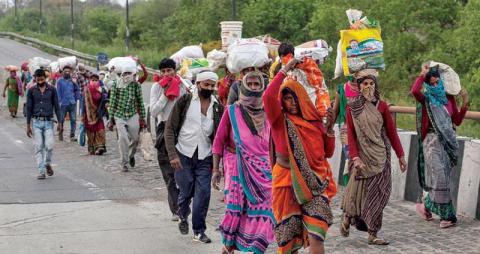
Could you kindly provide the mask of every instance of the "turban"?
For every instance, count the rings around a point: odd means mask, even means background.
[[[216,82],[219,80],[217,79],[219,79],[217,74],[211,71],[206,71],[204,72],[200,72],[196,77],[196,82],[200,82],[204,81],[209,80]]]

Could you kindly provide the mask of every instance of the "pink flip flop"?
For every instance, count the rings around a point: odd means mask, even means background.
[[[433,220],[432,214],[426,210],[424,205],[422,204],[424,203],[417,203],[416,206],[416,211],[424,220],[429,221]]]
[[[440,228],[444,229],[455,226],[455,223],[450,221],[445,220],[441,220],[443,221],[440,221]]]

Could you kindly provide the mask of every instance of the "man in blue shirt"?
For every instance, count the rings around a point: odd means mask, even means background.
[[[72,67],[68,65],[63,68],[62,73],[62,77],[58,79],[57,84],[56,82],[57,88],[58,98],[61,110],[62,117],[61,122],[63,122],[65,117],[67,113],[69,113],[70,119],[70,142],[76,142],[75,134],[76,126],[76,116],[77,102],[80,98],[80,89],[77,83],[73,81],[71,77]],[[59,140],[62,141],[63,139],[63,130],[59,132]]]

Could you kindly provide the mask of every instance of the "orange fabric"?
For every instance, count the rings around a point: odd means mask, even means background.
[[[323,74],[317,64],[313,59],[309,58],[304,58],[302,63],[297,64],[297,68],[301,69],[306,74],[309,84],[316,89],[316,100],[315,104],[317,109],[322,117],[327,116],[327,110],[330,106],[331,101],[327,90],[323,86]],[[282,58],[282,64],[286,64],[293,58],[292,54],[288,54],[288,55]]]
[[[329,181],[329,185],[324,194],[328,197],[329,201],[336,194],[337,188],[329,165],[325,157],[325,148],[324,133],[326,132],[322,124],[322,118],[319,113],[315,108],[301,84],[294,80],[287,80],[281,86],[280,91],[286,88],[288,88],[297,96],[299,108],[302,117],[294,115],[286,114],[289,119],[294,123],[297,132],[300,139],[307,158],[307,160],[312,170],[323,180],[328,179]],[[297,178],[301,188],[305,194],[308,201],[312,198],[311,193],[302,177],[298,167],[292,167],[295,172],[292,172],[300,178]],[[294,161],[293,154],[289,146],[289,157],[290,161]],[[287,134],[285,129],[285,136],[288,140]],[[280,92],[278,96],[282,96]],[[289,182],[293,182],[291,178]]]
[[[306,248],[309,246],[308,235],[310,233],[315,234],[318,232],[309,232],[307,227],[320,228],[326,234],[329,228],[328,224],[324,221],[314,217],[308,216],[302,213],[301,206],[295,199],[295,196],[291,187],[291,176],[289,168],[285,168],[276,163],[272,170],[272,188],[273,200],[272,207],[275,219],[278,225],[282,223],[282,222],[287,221],[293,216],[301,216],[303,223],[301,226],[303,227],[303,233],[294,237],[289,241],[278,247],[278,254],[291,253],[302,248]]]

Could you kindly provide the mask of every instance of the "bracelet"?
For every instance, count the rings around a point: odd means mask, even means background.
[[[281,72],[285,75],[283,76],[287,76],[287,72],[282,68],[278,71]]]

